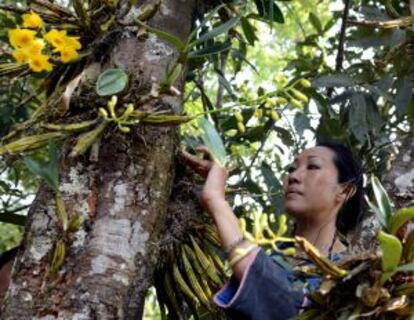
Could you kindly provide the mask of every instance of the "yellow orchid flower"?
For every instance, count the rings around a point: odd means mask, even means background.
[[[29,65],[31,69],[35,72],[50,71],[53,69],[53,65],[47,60],[49,60],[49,56],[41,54],[40,54],[38,55],[37,55],[30,57]]]
[[[67,37],[65,40],[64,48],[65,47],[69,47],[75,50],[78,50],[82,48],[82,46],[78,39],[80,38],[78,37]]]
[[[48,42],[54,47],[57,48],[61,48],[67,42],[66,37],[67,39],[66,31],[64,30],[58,31],[60,30],[52,29],[47,33],[45,34],[44,39]]]
[[[13,51],[12,55],[18,64],[19,63],[24,63],[28,62],[31,58],[32,56],[36,56],[41,54],[41,52],[45,45],[44,41],[41,39],[34,39],[28,46],[19,48]]]
[[[28,51],[23,48],[18,48],[20,49],[17,49],[12,52],[12,56],[13,56],[17,63],[24,63],[28,62],[29,58],[29,56],[27,52]]]
[[[62,47],[64,48],[60,48],[60,54],[62,62],[67,63],[73,60],[78,57],[78,55],[77,51],[70,47]]]
[[[11,29],[8,31],[8,35],[10,43],[14,48],[20,48],[29,46],[35,40],[36,32],[32,30],[16,28],[17,29]]]
[[[44,23],[40,16],[38,14],[31,10],[30,13],[24,14],[22,16],[23,22],[23,26],[26,28],[34,28],[34,29],[42,27]]]

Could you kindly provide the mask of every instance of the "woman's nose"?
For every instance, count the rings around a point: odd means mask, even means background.
[[[300,169],[299,168],[293,171],[294,172],[289,173],[288,178],[288,182],[289,184],[294,183],[298,183],[300,182],[302,178],[301,179],[302,174]]]

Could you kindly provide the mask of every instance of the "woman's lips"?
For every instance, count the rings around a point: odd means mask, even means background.
[[[302,195],[304,194],[300,191],[296,189],[292,188],[293,189],[287,189],[287,191],[285,193],[285,197],[289,196],[290,195]]]

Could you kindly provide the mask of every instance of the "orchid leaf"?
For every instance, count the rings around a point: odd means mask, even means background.
[[[392,211],[391,206],[391,202],[385,190],[377,177],[373,176],[371,178],[371,183],[375,199],[376,205],[379,210],[375,213],[380,214],[380,220],[384,222],[384,225],[388,230],[390,226],[390,219]]]
[[[402,246],[401,242],[398,238],[393,235],[383,232],[381,229],[378,234],[378,238],[382,252],[382,267],[384,272],[393,272],[397,267],[400,262],[402,254]]]
[[[201,116],[198,120],[198,125],[200,129],[201,133],[201,137],[205,146],[206,146],[214,160],[218,162],[220,165],[224,167],[226,163],[226,152],[222,140],[214,126],[206,119]]]
[[[414,207],[410,207],[408,208],[404,208],[397,211],[391,216],[390,221],[390,230],[392,234],[396,235],[399,229],[408,222],[412,220],[414,220]]]
[[[123,70],[116,68],[108,69],[99,75],[96,85],[96,91],[99,96],[108,96],[116,94],[124,90],[128,83],[128,76]]]

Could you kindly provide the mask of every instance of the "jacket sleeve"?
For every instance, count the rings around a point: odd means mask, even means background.
[[[220,307],[233,319],[270,320],[286,320],[293,317],[298,314],[304,299],[304,295],[303,290],[293,289],[289,280],[288,273],[277,264],[260,249],[255,258],[247,268],[240,282],[236,278],[232,277],[228,283],[215,295],[214,302]]]

